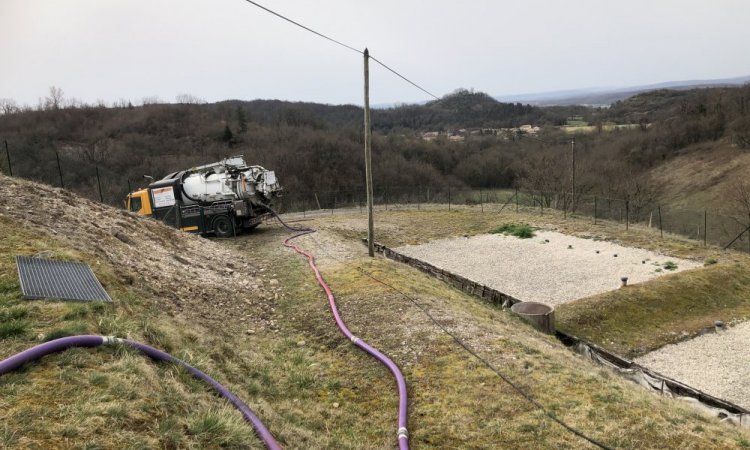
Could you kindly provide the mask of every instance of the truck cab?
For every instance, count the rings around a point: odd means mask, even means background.
[[[126,206],[127,210],[134,212],[141,216],[151,216],[153,213],[149,191],[148,189],[141,189],[129,194],[126,199]]]

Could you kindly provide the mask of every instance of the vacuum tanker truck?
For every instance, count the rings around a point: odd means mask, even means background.
[[[257,165],[248,166],[242,156],[236,156],[213,163],[172,173],[160,180],[153,182],[144,188],[131,193],[126,198],[126,208],[143,216],[153,217],[182,230],[204,234],[213,233],[218,237],[229,237],[244,229],[252,229],[271,216],[271,203],[273,199],[280,196],[282,191],[274,172]]]

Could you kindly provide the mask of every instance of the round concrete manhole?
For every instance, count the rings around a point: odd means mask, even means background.
[[[554,317],[554,308],[551,306],[543,303],[533,302],[520,302],[515,304],[511,307],[511,311],[530,323],[536,328],[546,333],[554,334],[555,330]]]

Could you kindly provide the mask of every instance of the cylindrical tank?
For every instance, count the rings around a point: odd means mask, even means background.
[[[182,181],[182,190],[189,199],[195,201],[208,203],[223,200],[238,200],[239,197],[236,191],[237,180],[227,172],[219,173],[192,173],[185,176]]]
[[[530,323],[536,328],[541,331],[550,334],[554,334],[555,330],[554,309],[552,306],[543,303],[531,302],[520,302],[515,304],[511,307],[511,311]]]

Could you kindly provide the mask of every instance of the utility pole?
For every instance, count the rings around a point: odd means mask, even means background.
[[[370,257],[374,257],[374,229],[373,206],[373,191],[371,153],[371,146],[372,142],[371,133],[371,124],[369,100],[369,52],[367,48],[364,51],[364,126],[365,148],[366,181],[367,195],[368,221],[368,253]]]
[[[576,162],[575,141],[575,137],[573,137],[571,141],[572,157],[572,175],[571,192],[572,196],[571,203],[571,209],[573,209],[575,202],[575,195],[576,173]]]

